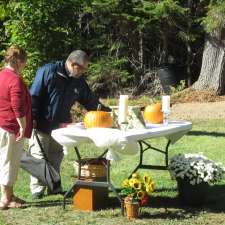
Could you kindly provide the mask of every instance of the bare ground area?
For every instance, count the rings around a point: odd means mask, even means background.
[[[171,111],[171,118],[174,119],[197,120],[196,119],[200,120],[215,119],[225,119],[225,96],[219,96],[211,92],[207,91],[196,91],[192,89],[184,89],[186,90],[180,92],[173,95],[172,96],[172,103],[173,103]]]
[[[217,119],[225,119],[225,101],[220,101],[222,102],[209,102],[201,103],[197,102],[191,103],[178,103],[173,105],[171,111],[171,118],[175,119],[194,120],[199,119],[197,120]]]

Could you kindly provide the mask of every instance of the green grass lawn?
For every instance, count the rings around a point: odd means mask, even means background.
[[[156,184],[156,190],[153,194],[150,200],[149,207],[142,208],[140,219],[130,221],[120,215],[120,205],[110,193],[110,201],[112,206],[108,209],[89,213],[72,209],[71,199],[70,198],[65,210],[62,209],[62,196],[47,196],[40,201],[32,201],[29,189],[29,176],[21,170],[15,190],[16,194],[29,202],[29,207],[21,210],[12,209],[10,210],[0,211],[0,225],[48,225],[71,225],[80,224],[84,225],[88,224],[105,225],[146,224],[181,225],[204,225],[208,224],[217,225],[215,224],[225,225],[225,180],[211,187],[206,204],[200,208],[185,207],[181,205],[177,197],[176,182],[170,178],[168,171],[160,171],[150,170],[149,172]],[[223,120],[200,121],[193,122],[193,129],[176,143],[170,147],[170,157],[180,152],[202,152],[211,159],[222,162],[225,166],[225,124]],[[122,180],[130,174],[138,162],[138,156],[122,157],[121,161],[113,163],[111,167],[111,177],[116,187],[119,187]],[[62,167],[63,186],[65,190],[72,184],[72,177],[74,174],[73,163],[76,158],[74,152],[71,150],[64,160]],[[158,163],[163,162],[162,156],[154,152],[146,152],[145,157],[145,162]],[[81,148],[82,155],[90,156],[98,155],[100,151],[92,145],[86,145]],[[151,144],[162,146],[166,143],[162,138],[151,140]]]

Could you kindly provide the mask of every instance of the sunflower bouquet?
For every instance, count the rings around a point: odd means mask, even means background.
[[[149,197],[151,194],[155,189],[155,185],[154,183],[148,174],[145,174],[142,176],[137,173],[133,173],[131,178],[129,179],[125,179],[122,183],[122,188],[120,193],[123,198],[124,196],[124,200],[126,201],[133,202],[137,202],[141,205],[139,206],[143,206],[147,204],[149,200]]]

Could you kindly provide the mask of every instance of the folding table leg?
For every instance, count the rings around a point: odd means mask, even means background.
[[[124,217],[124,205],[123,201],[120,197],[113,185],[110,183],[108,183],[109,187],[113,192],[116,196],[117,198],[120,202],[121,206],[121,213]]]
[[[140,151],[139,163],[129,176],[128,179],[131,178],[132,174],[136,172],[139,169],[148,169],[163,170],[167,170],[168,168],[168,153],[169,147],[171,143],[171,139],[170,141],[169,139],[164,149],[159,149],[152,146],[146,142],[144,141],[139,141]],[[148,164],[150,165],[144,165],[143,162],[143,155],[146,150],[151,150],[156,151],[164,155],[165,158],[164,159],[165,165],[154,165]],[[146,148],[143,147],[144,143],[146,146]]]
[[[64,194],[63,199],[63,209],[65,209],[66,199],[66,198],[73,190],[76,185],[77,182],[75,182],[68,191]]]

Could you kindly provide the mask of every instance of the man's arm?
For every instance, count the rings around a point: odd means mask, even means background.
[[[93,93],[89,87],[85,80],[83,80],[83,90],[81,98],[80,97],[79,103],[83,105],[88,111],[93,110],[97,110],[98,106],[99,104],[101,109],[103,111],[111,112],[111,109],[100,102],[99,100]]]
[[[46,69],[45,65],[37,70],[35,78],[31,87],[30,92],[32,99],[32,110],[33,120],[37,120],[38,117],[39,119],[39,110],[41,107],[42,96],[43,96],[46,90],[47,80],[48,78],[47,73],[50,72]]]

